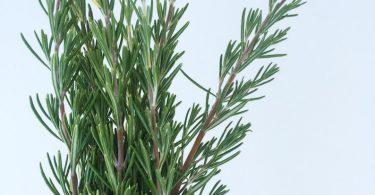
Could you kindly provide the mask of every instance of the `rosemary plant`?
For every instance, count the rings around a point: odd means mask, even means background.
[[[237,79],[238,75],[257,59],[282,57],[286,54],[275,53],[274,46],[286,39],[289,28],[276,30],[272,28],[277,22],[297,15],[289,13],[303,4],[302,0],[292,0],[291,2],[270,0],[267,15],[259,9],[243,10],[239,41],[230,41],[220,59],[217,91],[215,92],[202,86],[182,70],[182,65],[179,61],[184,52],[176,51],[179,37],[187,27],[189,23],[180,24],[180,20],[186,11],[188,6],[176,9],[174,0],[137,1],[133,0],[93,0],[92,4],[84,0],[38,0],[49,21],[50,26],[49,33],[43,30],[34,33],[43,55],[32,48],[23,35],[22,39],[30,51],[50,72],[54,91],[47,95],[44,102],[37,95],[30,99],[31,107],[40,123],[59,141],[63,142],[67,148],[67,156],[58,151],[56,155],[47,154],[52,177],[47,176],[41,164],[40,169],[45,182],[53,194],[65,194],[128,195],[151,194],[157,195],[200,194],[221,195],[230,191],[219,181],[210,189],[204,190],[207,183],[220,172],[220,166],[231,160],[239,154],[239,149],[246,134],[250,129],[250,123],[243,123],[241,119],[235,122],[233,117],[244,114],[247,103],[263,98],[254,96],[259,87],[272,81],[279,68],[273,63],[260,67],[254,77]],[[180,103],[169,89],[175,77],[180,72],[206,93],[206,105],[193,104],[187,112],[184,122],[175,120],[176,109]],[[210,131],[221,131],[221,136],[202,141]],[[94,17],[93,9],[100,10],[101,16]],[[119,13],[114,13],[114,7],[119,8]]]

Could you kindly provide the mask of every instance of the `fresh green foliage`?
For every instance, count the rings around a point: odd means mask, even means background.
[[[260,9],[243,10],[239,41],[230,41],[219,62],[218,89],[216,93],[204,87],[182,70],[182,65],[179,60],[184,52],[176,50],[179,38],[189,24],[180,22],[188,7],[176,8],[174,0],[137,1],[133,0],[94,0],[90,3],[85,0],[38,0],[50,23],[49,34],[44,31],[34,33],[42,54],[33,49],[22,34],[22,39],[31,52],[51,73],[51,78],[54,91],[47,95],[44,104],[38,96],[30,99],[31,109],[41,123],[53,136],[66,145],[68,154],[64,155],[59,151],[55,156],[47,155],[52,176],[47,176],[41,164],[42,176],[53,194],[112,194],[117,195],[160,194],[204,194],[217,195],[226,194],[229,190],[218,181],[211,189],[206,189],[206,184],[220,172],[220,166],[235,158],[250,127],[250,123],[243,123],[241,119],[235,122],[233,117],[242,115],[246,110],[247,103],[263,98],[254,95],[260,86],[272,81],[279,69],[273,62],[260,68],[255,77],[238,79],[238,74],[242,72],[257,59],[272,58],[284,56],[275,52],[274,46],[286,39],[289,28],[274,31],[272,27],[280,21],[297,15],[289,13],[303,4],[302,0],[282,1],[270,0],[268,14],[264,14]],[[181,73],[195,85],[206,92],[206,105],[194,104],[187,112],[184,122],[175,120],[176,110],[180,103],[169,89],[176,75]],[[203,139],[209,131],[222,131],[221,137],[213,137],[207,141]],[[99,10],[102,15],[94,17],[93,9]],[[115,7],[119,8],[119,13],[114,12]],[[225,122],[225,129],[220,129]]]

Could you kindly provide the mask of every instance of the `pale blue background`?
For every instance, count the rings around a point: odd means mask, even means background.
[[[289,40],[280,46],[280,50],[289,53],[288,57],[276,60],[282,68],[275,81],[260,91],[268,97],[249,106],[250,112],[245,115],[245,119],[252,122],[254,132],[250,133],[239,157],[225,166],[220,178],[231,188],[230,194],[239,195],[375,195],[375,90],[374,86],[375,58],[375,21],[374,2],[369,0],[312,0],[299,11],[301,16],[284,23],[293,27],[289,35]],[[48,71],[37,62],[21,43],[19,32],[25,32],[27,37],[32,38],[33,29],[46,28],[48,23],[36,0],[0,0],[0,60],[1,64],[0,91],[0,195],[50,194],[40,177],[38,164],[41,160],[45,162],[47,150],[53,153],[64,146],[57,143],[42,127],[33,116],[28,104],[28,95],[37,93],[44,94],[52,90]],[[216,88],[218,58],[229,40],[238,38],[240,16],[243,7],[267,7],[267,0],[193,0],[185,17],[191,21],[191,26],[182,37],[180,48],[187,51],[183,61],[187,72],[207,86]],[[187,102],[181,107],[183,111],[195,98],[204,99],[204,94],[191,85],[187,80],[180,76],[173,87],[179,98]],[[180,5],[187,0],[179,0]]]

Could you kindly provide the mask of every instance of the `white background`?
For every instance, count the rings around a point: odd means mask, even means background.
[[[346,0],[311,0],[299,10],[300,16],[283,23],[281,26],[293,26],[288,39],[278,50],[289,54],[286,58],[274,60],[281,66],[281,71],[274,82],[261,90],[261,94],[266,94],[267,98],[251,104],[245,119],[252,122],[254,131],[248,135],[240,156],[225,166],[219,178],[229,186],[232,195],[375,195],[375,90],[374,86],[375,22],[374,2],[369,0],[350,1]],[[63,147],[44,130],[33,115],[28,104],[28,96],[39,92],[43,96],[52,90],[48,71],[38,63],[22,44],[19,33],[23,31],[31,41],[34,29],[47,28],[48,21],[39,7],[38,2],[29,0],[13,1],[0,0],[0,132],[0,195],[51,194],[41,179],[38,165],[40,161],[45,162],[47,152],[55,152]],[[191,21],[191,25],[182,37],[179,48],[188,51],[182,60],[185,70],[204,85],[216,89],[218,60],[229,39],[238,39],[241,12],[243,7],[259,7],[266,8],[268,0],[203,0],[192,1],[185,18]],[[198,102],[204,100],[204,94],[180,75],[172,88],[180,100],[186,101],[181,108],[181,112],[193,102]],[[247,70],[248,75],[255,70],[254,67]],[[187,0],[179,0],[179,6]]]

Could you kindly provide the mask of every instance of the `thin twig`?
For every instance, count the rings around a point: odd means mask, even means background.
[[[189,154],[181,168],[180,171],[181,174],[184,174],[193,162],[195,156],[198,150],[200,145],[202,142],[207,130],[211,124],[218,110],[218,106],[221,100],[221,88],[222,82],[219,85],[219,91],[214,104],[205,121],[203,126],[195,140],[195,141]],[[248,42],[245,48],[236,64],[233,68],[231,74],[224,87],[223,91],[224,93],[227,91],[234,81],[241,65],[251,54],[254,49],[257,42],[261,34],[268,24],[272,13],[269,13],[262,23],[262,24],[258,31],[253,38],[249,44]],[[176,195],[180,194],[180,188],[183,181],[179,181],[175,186],[171,194]],[[287,0],[283,0],[276,5],[274,10],[278,10]]]
[[[78,180],[75,168],[74,171],[72,168],[71,172],[72,188],[72,195],[78,195]]]
[[[123,179],[122,178],[122,173],[124,169],[125,165],[124,162],[125,156],[125,152],[123,139],[124,135],[123,122],[123,116],[122,111],[118,111],[120,112],[118,117],[119,117],[117,133],[117,160],[116,167],[119,180]],[[113,74],[114,84],[114,93],[116,98],[118,99],[118,82],[115,74]]]
[[[65,106],[64,102],[65,98],[65,91],[63,91],[61,95],[60,101],[60,115],[62,126],[63,134],[67,145],[70,150],[69,152],[71,157],[72,155],[72,147],[71,138],[69,135],[68,129],[66,125],[65,115]],[[74,164],[76,163],[72,161],[71,172],[71,187],[72,195],[78,195],[78,180]],[[56,52],[55,55],[58,55],[58,48],[57,46],[55,52]],[[55,44],[58,45],[59,45],[59,43]]]
[[[55,13],[58,13],[56,12],[60,9],[61,1],[61,0],[57,0],[56,3],[56,8]]]
[[[156,103],[157,95],[154,90],[150,87],[149,90],[149,97],[150,105],[152,128],[154,132],[153,145],[153,153],[155,158],[154,167],[155,165],[155,170],[159,170],[160,168],[160,157],[158,144],[156,138],[157,140],[158,131],[157,127],[156,114]],[[158,45],[158,51],[160,52],[165,43],[167,31],[168,31],[171,20],[173,16],[174,10],[174,4],[173,0],[170,3],[168,13],[166,20],[164,24],[164,30]],[[155,179],[158,193],[161,194],[161,188],[160,183],[156,177]]]
[[[167,31],[169,30],[170,23],[174,13],[174,1],[172,0],[170,2],[168,14],[165,22],[164,25],[163,30],[164,28],[163,34],[160,40],[159,45],[160,49],[164,46],[166,38]]]
[[[158,131],[156,123],[156,107],[153,102],[153,104],[151,106],[152,125],[153,130],[155,134],[155,138],[153,140],[153,151],[155,158],[155,169],[156,171],[159,170],[160,166],[160,155],[158,149],[158,145],[156,139],[157,139],[157,135]],[[156,177],[156,182],[158,193],[161,194],[161,190],[160,183]]]
[[[64,106],[65,94],[66,93],[63,88],[62,91],[60,95],[60,108],[59,106],[60,111],[60,115],[62,126],[63,134],[67,145],[70,149],[69,154],[70,152],[70,156],[72,156],[72,152],[71,139],[69,135],[68,129],[66,125],[65,116],[65,104]],[[78,180],[74,163],[76,162],[70,162],[72,163],[71,170],[71,187],[72,195],[78,195]],[[58,57],[59,53],[59,49],[62,41],[61,39],[57,37],[55,41],[55,46],[54,51],[56,56]],[[56,8],[55,12],[56,14],[59,10],[61,5],[61,0],[57,0],[56,3]]]
[[[69,134],[68,129],[66,125],[65,116],[65,110],[64,99],[65,95],[63,93],[61,96],[61,100],[59,109],[60,109],[61,126],[63,131],[63,135],[65,139],[64,139],[69,148],[71,147],[71,140]]]
[[[117,125],[117,155],[116,168],[119,181],[123,180],[122,179],[122,174],[125,167],[125,158],[124,139],[123,141],[124,135],[124,129],[123,125],[124,117],[122,112],[121,109],[119,109]],[[113,88],[113,92],[115,97],[117,101],[119,101],[118,82],[116,71],[118,63],[117,48],[117,44],[115,39],[113,40],[112,51],[112,63],[113,65],[112,70]],[[109,30],[110,26],[110,14],[109,16],[108,14],[104,16],[107,31],[110,32]]]

